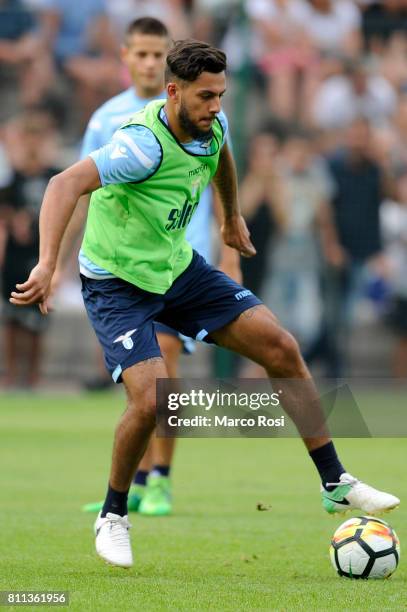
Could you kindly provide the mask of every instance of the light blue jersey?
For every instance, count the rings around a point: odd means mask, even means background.
[[[81,159],[89,156],[93,159],[98,169],[102,185],[131,182],[144,180],[154,173],[161,160],[161,150],[158,141],[150,130],[142,126],[131,126],[123,130],[117,129],[136,112],[144,107],[150,100],[141,99],[136,96],[134,89],[130,88],[102,105],[93,115],[86,130],[81,151]],[[199,204],[188,228],[186,237],[193,247],[210,262],[211,258],[210,245],[210,222],[212,210],[212,190],[209,186],[203,193]],[[79,257],[81,272],[94,278],[108,278],[113,276],[89,260],[81,250]],[[205,142],[196,140],[183,145],[190,153],[205,155]],[[223,144],[227,140],[228,126],[226,115],[222,112],[218,116],[223,129]],[[168,123],[164,109],[161,113],[162,120]],[[165,97],[164,93],[152,99],[161,99]]]
[[[133,87],[132,87],[107,101],[95,111],[90,120],[84,135],[80,157],[84,159],[92,152],[108,143],[112,138],[115,131],[131,117],[134,113],[139,111],[151,101],[157,99],[165,99],[166,95],[164,92],[154,98],[142,99],[137,96]]]

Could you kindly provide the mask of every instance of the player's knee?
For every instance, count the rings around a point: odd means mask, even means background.
[[[141,397],[137,397],[137,402],[133,397],[128,397],[128,401],[127,405],[128,409],[132,412],[137,420],[142,421],[147,424],[155,420],[156,414],[156,404],[155,393],[147,393]]]
[[[296,372],[298,372],[301,366],[302,360],[298,343],[292,335],[287,330],[280,328],[273,341],[273,345],[271,351],[271,362],[270,366],[275,373],[275,375],[288,376],[295,376]]]

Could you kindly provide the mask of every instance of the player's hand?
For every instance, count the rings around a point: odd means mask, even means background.
[[[50,293],[51,281],[53,274],[53,269],[40,263],[33,268],[27,281],[16,285],[17,291],[11,292],[10,302],[19,306],[24,306],[37,303],[42,314],[47,315],[49,310],[48,297]]]
[[[245,221],[241,215],[238,215],[227,220],[224,224],[221,229],[222,236],[225,244],[237,250],[244,257],[251,257],[256,254],[256,250],[250,239],[250,234]]]
[[[63,275],[61,269],[57,268],[54,273],[51,280],[50,286],[49,293],[44,303],[39,305],[40,310],[43,314],[47,314],[55,309],[55,296],[61,285],[63,281]]]

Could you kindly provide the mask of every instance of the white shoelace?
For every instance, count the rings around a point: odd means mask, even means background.
[[[109,512],[106,517],[108,519],[111,538],[118,546],[124,546],[128,547],[129,543],[129,537],[128,530],[132,527],[128,520],[124,517],[112,517]]]
[[[348,485],[364,484],[356,478],[350,475],[351,474],[346,474],[346,478],[339,482],[333,483],[325,483],[325,486],[334,486]]]

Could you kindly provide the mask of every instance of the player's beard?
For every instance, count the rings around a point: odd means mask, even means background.
[[[190,116],[187,108],[185,104],[181,101],[178,119],[180,126],[192,139],[197,140],[207,140],[213,137],[213,131],[212,126],[207,130],[200,129],[192,120]]]

